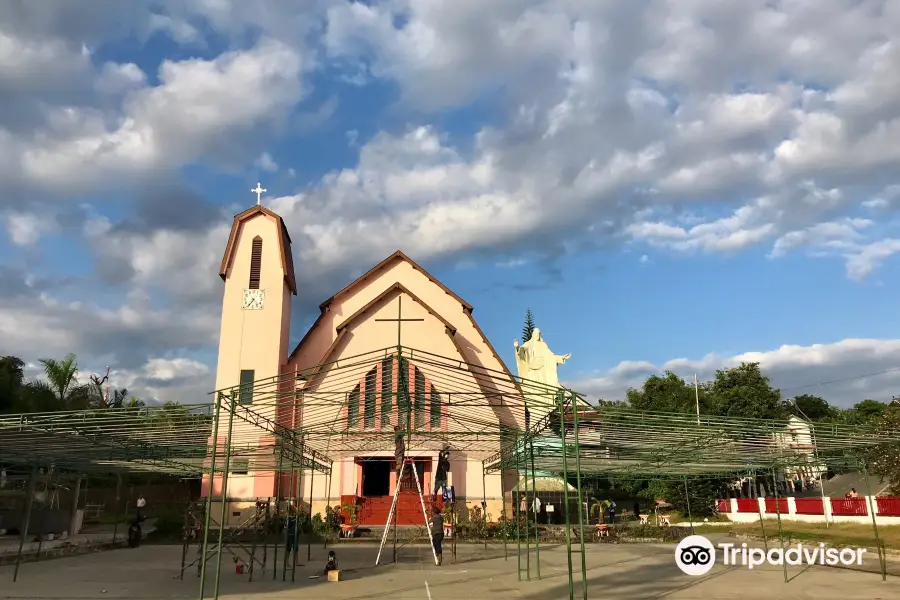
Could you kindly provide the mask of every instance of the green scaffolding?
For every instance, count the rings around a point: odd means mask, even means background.
[[[587,598],[582,477],[628,475],[689,478],[772,471],[808,462],[811,453],[819,463],[858,465],[860,453],[879,445],[900,442],[900,433],[841,425],[810,425],[809,439],[792,440],[787,421],[781,421],[642,412],[619,407],[590,405],[577,393],[520,379],[504,371],[397,345],[214,392],[212,404],[171,407],[126,408],[0,416],[0,463],[32,475],[47,467],[74,472],[155,472],[209,480],[210,487],[205,499],[200,566],[200,598],[206,594],[207,561],[216,558],[214,597],[218,598],[225,524],[229,476],[235,472],[276,473],[275,515],[284,502],[298,506],[301,471],[325,474],[330,495],[332,464],[345,457],[393,451],[393,423],[403,426],[407,452],[438,452],[447,444],[482,462],[483,479],[494,473],[516,476],[517,486],[502,491],[502,518],[523,519],[524,528],[516,527],[518,578],[540,577],[540,540],[535,522],[506,503],[513,491],[533,496],[536,474],[550,473],[573,485],[578,509],[569,515],[569,485],[563,485],[570,599],[576,598],[576,572],[581,571],[581,598]],[[220,501],[217,537],[211,539],[213,502]],[[296,551],[282,569],[282,580],[296,571]],[[581,552],[580,566],[573,563],[573,537]],[[215,494],[214,475],[221,480],[221,490]],[[384,414],[397,414],[396,421],[385,420]]]
[[[684,481],[687,492],[688,479],[704,477],[743,477],[748,474],[769,476],[788,468],[822,464],[866,471],[862,455],[883,446],[900,443],[900,431],[871,427],[793,420],[771,420],[639,411],[620,406],[591,406],[578,394],[569,390],[560,390],[557,397],[557,410],[525,432],[519,433],[498,452],[486,458],[483,466],[485,474],[523,466],[531,472],[532,482],[537,473],[555,473],[565,482],[575,481],[578,499],[577,532],[573,530],[568,498],[564,499],[565,520],[569,567],[569,597],[575,599],[575,585],[571,546],[574,532],[581,548],[581,597],[588,599],[582,487],[582,478],[587,476],[657,478],[676,478]],[[874,511],[870,509],[882,576],[886,579],[886,554],[879,540]],[[526,578],[531,576],[531,535],[525,534]],[[540,578],[540,554],[535,535],[534,544],[537,574]],[[783,544],[780,508],[777,508],[779,536]],[[526,533],[531,530],[525,510]]]

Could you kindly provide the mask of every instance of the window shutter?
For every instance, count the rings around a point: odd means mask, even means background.
[[[249,289],[259,289],[261,276],[262,240],[258,235],[252,241]]]

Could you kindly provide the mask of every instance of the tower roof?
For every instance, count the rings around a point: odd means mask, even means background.
[[[279,247],[285,280],[292,293],[296,295],[297,291],[291,247],[291,239],[282,218],[272,211],[260,205],[256,205],[240,213],[235,215],[222,261],[219,274],[222,279],[226,280],[227,272],[237,247],[238,234],[244,223],[261,214],[276,221]]]

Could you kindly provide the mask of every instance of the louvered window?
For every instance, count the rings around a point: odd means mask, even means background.
[[[260,285],[261,273],[262,245],[262,239],[258,236],[252,240],[251,259],[249,285],[249,289],[259,289]]]
[[[393,358],[385,358],[381,364],[381,423],[382,427],[390,426],[393,401]]]
[[[432,430],[441,427],[441,412],[442,414],[441,398],[440,394],[436,391],[433,384],[430,391],[430,423]]]
[[[415,422],[416,428],[421,428],[425,426],[426,388],[425,377],[417,367],[415,370]]]
[[[401,356],[398,360],[398,382],[397,391],[398,421],[402,427],[407,427],[409,423],[410,401],[409,368],[409,360]]]
[[[348,407],[348,428],[351,428],[357,425],[359,421],[360,390],[358,385],[349,396]]]
[[[254,387],[255,371],[253,370],[240,370],[239,404],[247,405],[252,404],[253,400]]]
[[[376,369],[372,369],[366,376],[365,381],[364,412],[364,428],[374,428],[376,415]]]

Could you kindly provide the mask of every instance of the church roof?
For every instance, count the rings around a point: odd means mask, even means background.
[[[400,250],[397,250],[360,277],[323,302],[320,306],[320,315],[295,348],[289,357],[289,361],[293,359],[311,334],[320,324],[330,304],[342,296],[348,293],[375,276],[381,271],[393,265],[398,261],[404,261],[427,278],[460,303],[465,314],[496,360],[502,365],[503,371],[511,377],[512,375],[505,363],[500,357],[472,315],[474,308],[444,284]],[[338,326],[338,336],[346,328],[353,316]],[[397,287],[396,283],[378,297],[380,298]],[[455,328],[448,327],[448,331],[455,340]],[[419,301],[428,311],[434,313],[425,305]],[[356,313],[357,315],[364,311],[365,307]],[[403,288],[411,297],[415,297]],[[438,317],[443,321],[443,317]]]
[[[272,218],[276,221],[278,228],[278,237],[280,253],[285,280],[292,293],[296,295],[297,291],[291,247],[291,239],[282,218],[272,211],[260,205],[256,205],[247,210],[235,215],[221,265],[219,274],[222,279],[226,280],[227,270],[235,252],[238,232],[243,223],[258,215],[262,214]]]
[[[395,283],[339,324],[336,328],[337,336],[320,361],[323,364],[330,362],[332,354],[340,344],[349,328],[357,321],[361,320],[369,310],[387,298],[400,293],[406,294],[411,299],[440,321],[445,326],[445,332],[451,339],[461,357],[466,357],[456,336],[456,328],[435,310],[399,282]]]
[[[379,272],[389,267],[394,263],[399,260],[405,261],[414,269],[420,272],[437,285],[445,292],[461,303],[464,309],[468,311],[472,311],[473,307],[454,292],[401,251],[398,250],[379,263],[360,277],[320,304],[320,309],[324,310],[336,299],[351,291],[361,284],[376,276]]]

